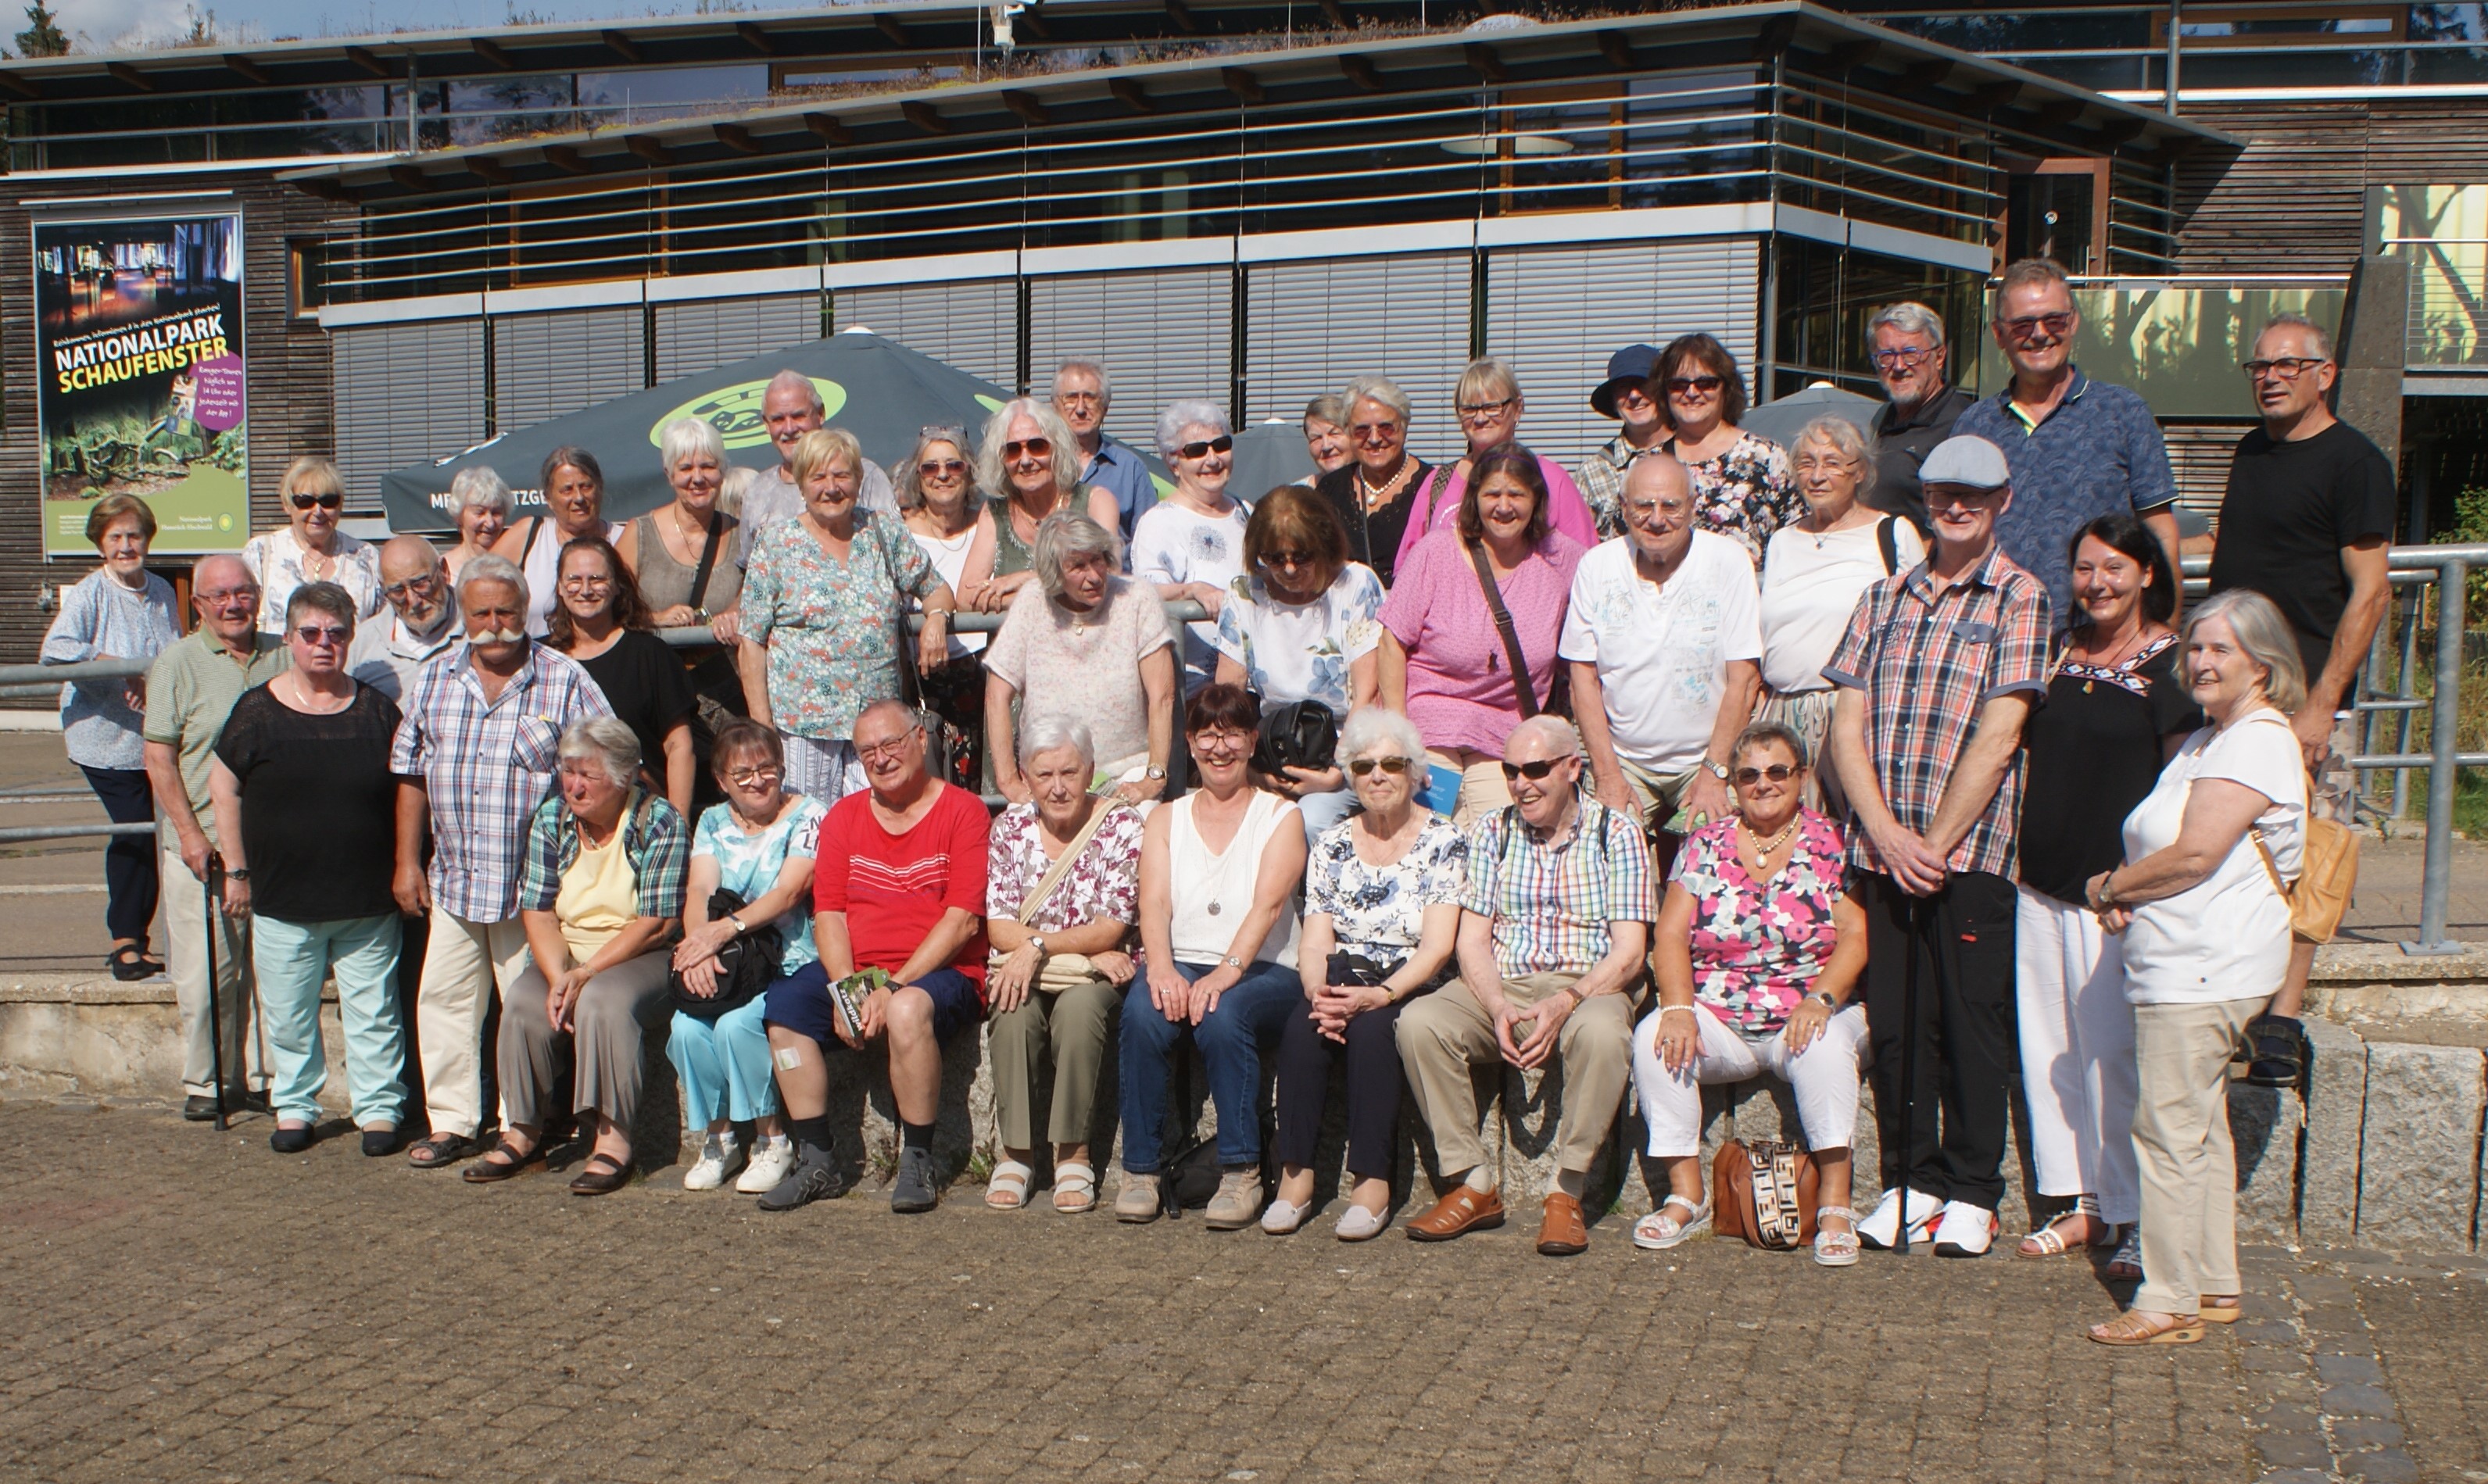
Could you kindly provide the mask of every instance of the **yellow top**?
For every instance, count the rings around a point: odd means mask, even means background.
[[[601,848],[590,847],[582,834],[577,857],[562,878],[553,908],[574,965],[585,964],[637,916],[636,874],[624,847],[624,821],[618,821],[608,841]]]

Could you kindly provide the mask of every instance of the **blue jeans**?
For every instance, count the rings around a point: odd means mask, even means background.
[[[401,940],[400,917],[393,911],[371,917],[298,924],[262,915],[252,919],[252,954],[269,1050],[271,1101],[278,1117],[319,1122],[326,1067],[320,1022],[322,981],[332,975],[337,985],[353,1122],[358,1126],[400,1122],[404,1108],[404,1036],[395,979]]]
[[[677,1011],[673,1014],[666,1052],[680,1078],[682,1114],[686,1129],[698,1135],[720,1120],[746,1122],[777,1114],[780,1107],[764,1022],[767,1000],[765,993],[710,1022]],[[817,961],[801,972],[819,975]]]
[[[1302,982],[1293,965],[1256,961],[1196,1027],[1187,1021],[1171,1022],[1152,1002],[1145,978],[1132,984],[1124,1001],[1119,1054],[1119,1096],[1123,1168],[1134,1175],[1157,1173],[1169,1106],[1172,1058],[1180,1052],[1188,1037],[1196,1042],[1206,1064],[1217,1123],[1216,1145],[1221,1166],[1232,1168],[1258,1164],[1262,1150],[1258,1096],[1263,1050],[1276,1046],[1289,1014],[1304,1004]],[[1172,966],[1188,983],[1210,973],[1216,966],[1176,963]]]
[[[1335,792],[1307,795],[1296,800],[1305,829],[1307,843],[1310,847],[1329,827],[1348,818],[1361,808],[1361,803],[1351,788],[1343,788]]]

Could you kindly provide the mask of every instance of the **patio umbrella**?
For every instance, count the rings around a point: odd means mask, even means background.
[[[1236,434],[1228,494],[1252,504],[1275,487],[1309,479],[1315,472],[1299,423],[1274,419],[1241,429]]]
[[[1817,382],[1797,392],[1749,409],[1739,425],[1743,430],[1789,447],[1807,424],[1821,416],[1837,416],[1853,424],[1863,434],[1871,434],[1873,420],[1884,404],[1825,382]]]

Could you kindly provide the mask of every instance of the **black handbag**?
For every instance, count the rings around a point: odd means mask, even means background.
[[[1319,701],[1302,700],[1263,710],[1251,768],[1266,776],[1283,777],[1287,767],[1317,770],[1329,769],[1335,764],[1339,722],[1328,707]]]
[[[687,993],[679,970],[668,969],[668,987],[672,1008],[701,1021],[712,1022],[758,997],[777,976],[783,951],[783,937],[774,923],[753,927],[730,939],[717,953],[718,994],[704,997]],[[709,903],[709,920],[721,921],[749,905],[736,893],[721,888],[714,892]]]

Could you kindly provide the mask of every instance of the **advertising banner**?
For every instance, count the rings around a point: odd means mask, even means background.
[[[144,497],[157,518],[156,554],[239,549],[247,538],[246,427],[240,217],[237,212],[205,215],[37,222],[34,227],[36,334],[40,365],[38,407],[46,555],[92,555],[84,531],[87,511],[98,498],[121,492]]]

